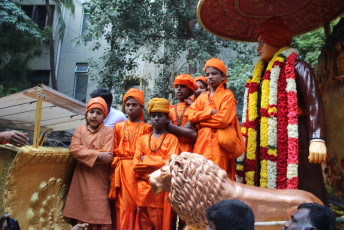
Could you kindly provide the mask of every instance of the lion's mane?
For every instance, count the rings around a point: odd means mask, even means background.
[[[223,188],[223,185],[228,179],[227,173],[216,164],[202,156],[198,154],[184,152],[179,155],[173,155],[169,161],[169,168],[172,175],[171,183],[171,187],[169,195],[169,201],[173,209],[186,223],[191,229],[204,229],[207,227],[208,223],[206,216],[206,209],[221,200]]]

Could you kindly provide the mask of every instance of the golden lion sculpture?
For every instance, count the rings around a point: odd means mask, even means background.
[[[227,199],[237,199],[243,201],[251,207],[255,216],[255,221],[284,221],[289,219],[292,214],[296,212],[298,206],[302,203],[316,203],[323,204],[320,200],[312,194],[306,191],[289,189],[281,190],[263,188],[245,185],[238,182],[232,181],[228,178],[227,173],[218,166],[218,165],[198,154],[184,152],[178,155],[173,154],[168,162],[160,169],[152,173],[149,177],[149,182],[155,194],[157,194],[162,191],[169,191],[169,201],[173,209],[186,223],[190,229],[205,229],[208,225],[206,214],[206,209],[219,201]]]

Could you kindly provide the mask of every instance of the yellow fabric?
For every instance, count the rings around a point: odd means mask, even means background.
[[[150,100],[148,104],[148,112],[149,116],[152,112],[156,112],[167,113],[167,115],[170,111],[170,105],[168,100],[163,98],[154,98]]]

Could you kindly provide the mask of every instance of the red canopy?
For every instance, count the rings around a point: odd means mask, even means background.
[[[199,22],[207,31],[225,39],[243,41],[253,42],[257,40],[256,31],[256,26],[263,21],[272,16],[280,16],[290,28],[294,35],[299,35],[316,29],[333,20],[344,13],[344,0],[199,0],[197,12]]]

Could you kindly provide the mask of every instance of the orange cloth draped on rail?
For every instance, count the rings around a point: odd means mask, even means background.
[[[134,182],[134,173],[132,169],[133,158],[134,156],[137,142],[140,137],[145,134],[149,134],[152,130],[151,126],[143,122],[132,122],[129,120],[115,124],[114,129],[114,135],[115,137],[113,153],[114,151],[114,159],[111,165],[111,169],[110,178],[111,182],[109,194],[109,199],[115,199],[116,213],[115,211],[116,219],[116,229],[134,229],[134,222],[137,208],[133,192]]]
[[[235,180],[235,159],[231,159],[226,151],[219,144],[216,132],[218,128],[226,128],[231,122],[235,122],[236,116],[236,101],[233,94],[230,90],[224,88],[223,84],[220,84],[211,98],[210,92],[201,94],[191,106],[188,114],[188,118],[191,123],[197,123],[198,131],[198,136],[194,147],[193,152],[201,155],[214,162],[227,172],[228,176],[233,180]],[[210,115],[213,109],[217,110],[216,115]]]
[[[112,152],[114,138],[112,129],[104,126],[104,122],[94,132],[88,129],[87,124],[78,126],[75,131],[69,148],[72,156],[77,162],[63,212],[63,216],[92,224],[111,224],[110,209],[108,199],[108,183],[109,165],[97,161],[100,152]]]
[[[177,117],[178,115],[178,119],[181,119],[180,126],[183,127],[188,121],[188,113],[190,108],[191,107],[185,103],[187,102],[182,102],[177,104],[177,115],[176,114],[175,109],[176,105],[174,105],[170,106],[170,111],[169,116],[171,120],[174,125],[177,125]],[[178,137],[179,143],[180,152],[192,152],[193,150],[194,142],[190,139],[183,137],[179,136],[181,137]],[[182,114],[185,107],[186,106],[187,106],[184,113],[182,118],[180,118]]]
[[[160,193],[155,196],[148,182],[148,175],[163,166],[172,154],[179,154],[178,138],[172,134],[167,133],[165,138],[160,148],[156,151],[151,151],[149,147],[149,135],[143,135],[138,142],[133,161],[133,169],[136,173],[135,180],[138,182],[133,185],[137,186],[136,190],[136,202],[139,207],[139,212],[137,215],[137,221],[139,225],[135,224],[135,229],[151,229],[153,226],[156,230],[163,229],[170,230],[171,218],[171,208],[170,203],[166,204],[166,192]],[[152,134],[151,139],[150,146],[153,150],[158,148],[165,135],[164,133],[156,139]],[[144,155],[143,161],[141,161],[141,156]]]

